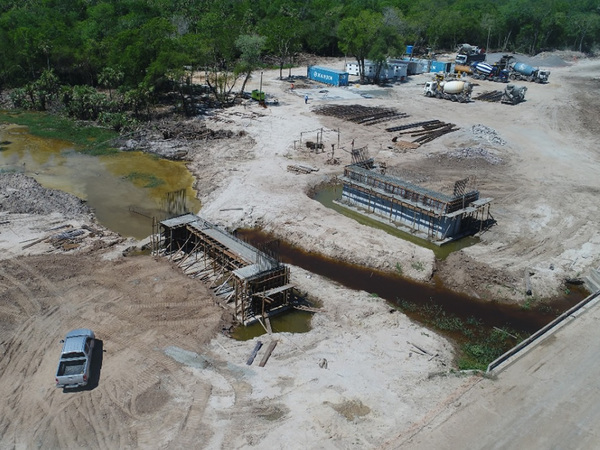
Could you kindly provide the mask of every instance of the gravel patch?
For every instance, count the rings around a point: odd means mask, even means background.
[[[482,159],[493,165],[501,164],[503,162],[501,158],[491,153],[486,149],[481,147],[465,147],[467,148],[458,149],[454,151],[447,153],[446,156],[453,159]]]
[[[44,188],[34,179],[23,174],[7,173],[0,173],[0,211],[21,214],[34,214],[45,215],[56,212],[63,214],[67,218],[74,218],[89,214],[91,211],[84,201],[72,195],[61,191]]]
[[[506,145],[506,141],[503,140],[495,130],[491,128],[481,124],[477,124],[472,126],[471,130],[474,136],[479,139],[485,140],[492,144],[502,146]]]

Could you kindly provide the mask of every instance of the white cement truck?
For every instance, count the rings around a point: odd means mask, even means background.
[[[430,82],[426,82],[424,89],[424,96],[431,97],[441,98],[463,103],[469,102],[472,90],[472,84],[467,81],[457,80],[448,81],[439,79]]]

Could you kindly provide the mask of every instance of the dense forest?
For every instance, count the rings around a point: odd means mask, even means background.
[[[76,117],[96,119],[103,114],[118,129],[121,125],[117,113],[127,110],[139,115],[153,96],[168,89],[181,92],[182,109],[189,113],[183,89],[194,71],[203,71],[210,91],[219,102],[226,102],[233,92],[241,92],[252,71],[265,66],[286,68],[300,52],[328,56],[346,55],[358,59],[381,61],[390,56],[401,56],[407,45],[436,51],[449,50],[464,42],[495,50],[533,54],[550,49],[568,49],[592,53],[600,39],[600,6],[596,0],[182,0],[4,0],[0,8],[0,89],[12,88],[14,106],[44,109],[58,98],[68,113]]]

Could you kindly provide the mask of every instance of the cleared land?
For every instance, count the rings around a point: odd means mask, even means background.
[[[92,448],[183,447],[226,448],[377,448],[442,416],[466,392],[474,396],[480,377],[452,371],[454,354],[449,341],[405,318],[365,292],[355,292],[293,267],[293,282],[322,302],[324,312],[314,316],[312,332],[294,335],[281,333],[261,338],[266,345],[273,338],[279,343],[265,368],[245,365],[255,341],[235,342],[219,332],[230,324],[230,312],[215,305],[213,294],[197,281],[186,279],[165,261],[146,256],[122,257],[123,250],[136,244],[102,229],[77,202],[61,201],[49,211],[37,208],[53,196],[21,180],[1,183],[0,246],[0,349],[3,355],[0,366],[0,447]],[[190,121],[190,128],[201,119],[212,129],[228,130],[223,139],[203,140],[168,139],[148,133],[143,144],[156,153],[186,152],[206,219],[230,228],[258,226],[305,249],[355,263],[391,270],[401,263],[404,275],[427,282],[435,271],[451,287],[482,298],[518,302],[526,300],[522,273],[530,270],[535,298],[555,296],[566,277],[577,277],[600,264],[597,197],[600,192],[597,95],[599,61],[546,54],[551,74],[549,85],[528,84],[526,102],[515,106],[478,102],[462,104],[422,97],[422,85],[430,76],[422,75],[388,89],[361,85],[337,90],[296,79],[294,89],[270,70],[263,74],[263,89],[280,102],[264,109],[252,101]],[[452,255],[443,263],[436,262],[432,252],[347,219],[308,198],[307,193],[319,183],[330,181],[350,159],[351,141],[388,166],[388,172],[433,189],[451,191],[455,181],[473,175],[482,194],[495,199],[492,209],[497,225],[481,236],[481,243]],[[367,126],[315,113],[314,107],[333,104],[357,104],[396,109],[411,115],[396,124],[437,119],[461,128],[417,148],[399,148],[385,130],[392,122]],[[54,388],[54,372],[63,333],[79,326],[91,327],[102,341],[101,370],[91,389],[68,394]],[[300,144],[323,127],[326,151],[335,143],[340,165],[327,164],[328,154],[311,152]],[[84,229],[76,244],[50,238],[62,230]],[[10,202],[21,187],[37,194],[17,202],[30,204],[22,211]],[[311,165],[320,171],[302,175],[286,171],[289,164]],[[495,90],[500,85],[480,81],[476,90]],[[338,68],[341,60],[322,62]],[[259,80],[254,79],[248,89],[258,88]],[[301,67],[292,74],[305,75]]]

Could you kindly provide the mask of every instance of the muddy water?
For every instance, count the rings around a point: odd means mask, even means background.
[[[369,292],[388,301],[394,306],[407,302],[420,306],[429,305],[428,311],[444,315],[455,316],[465,321],[475,319],[488,329],[498,328],[514,330],[525,335],[530,335],[551,321],[561,312],[581,301],[585,296],[584,292],[571,291],[561,298],[545,302],[539,302],[529,308],[496,302],[492,299],[480,300],[455,293],[438,284],[429,285],[413,282],[391,273],[383,272],[341,262],[315,254],[305,252],[284,242],[279,242],[279,255],[282,262],[298,266],[313,273],[319,274],[350,288]],[[249,242],[258,244],[270,241],[272,237],[256,230],[238,230],[236,235]],[[413,314],[409,311],[404,311],[411,317],[421,322],[426,322],[432,317],[422,317],[422,308],[420,313]],[[433,306],[442,308],[438,310]]]
[[[94,211],[99,222],[106,227],[123,235],[141,239],[151,234],[152,217],[165,219],[165,205],[167,193],[182,190],[186,191],[186,205],[188,210],[197,213],[201,207],[192,188],[193,178],[183,163],[165,160],[140,152],[122,152],[108,155],[92,156],[78,152],[70,142],[56,139],[40,138],[30,135],[26,127],[12,125],[0,129],[0,171],[24,173],[34,178],[45,187],[65,191],[85,200]]]

